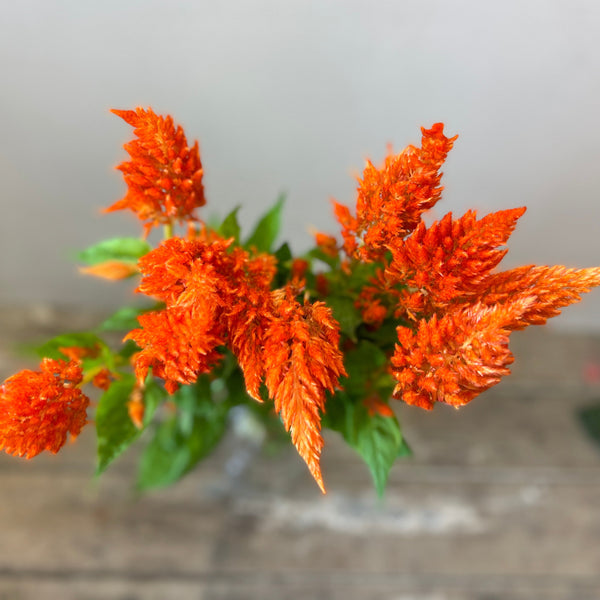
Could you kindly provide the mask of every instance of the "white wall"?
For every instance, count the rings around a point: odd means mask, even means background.
[[[0,112],[2,123],[0,138],[1,217],[0,224],[0,302],[19,303],[34,299],[71,304],[116,305],[130,295],[128,288],[78,276],[68,254],[108,236],[139,233],[134,217],[119,213],[98,217],[98,210],[120,198],[125,188],[114,166],[126,157],[121,147],[131,134],[130,129],[107,109],[150,105],[157,111],[171,113],[192,139],[200,139],[210,213],[222,214],[244,202],[243,221],[249,223],[284,189],[288,194],[284,235],[301,251],[310,241],[306,226],[336,231],[328,198],[353,203],[355,183],[352,175],[361,171],[366,157],[382,160],[387,142],[397,149],[420,140],[419,126],[445,121],[448,133],[461,135],[445,167],[446,194],[435,215],[477,208],[482,213],[525,204],[529,207],[511,241],[505,267],[531,262],[577,266],[600,264],[598,160],[600,156],[600,3],[596,0],[438,0],[317,0],[254,0],[227,2],[146,0],[23,0],[3,3],[0,21]],[[600,291],[595,291],[561,317],[562,325],[600,329]]]

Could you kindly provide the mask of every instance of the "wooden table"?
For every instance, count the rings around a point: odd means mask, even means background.
[[[230,434],[214,455],[176,487],[139,498],[132,491],[136,452],[127,453],[98,481],[93,480],[95,438],[92,427],[57,456],[41,456],[31,461],[0,455],[0,600],[187,599],[484,600],[597,600],[600,596],[600,449],[583,433],[575,411],[600,400],[597,366],[600,361],[600,336],[561,334],[540,328],[514,335],[512,347],[517,357],[513,375],[460,411],[441,406],[431,413],[398,404],[398,412],[416,456],[394,467],[385,501],[377,502],[365,467],[334,433],[328,433],[322,467],[329,494],[322,496],[292,448],[275,457],[265,456],[247,440]],[[68,320],[74,330],[83,327],[90,317],[37,308],[37,312],[14,309],[1,311],[0,374],[3,378],[21,365],[10,350],[15,343],[51,335]]]

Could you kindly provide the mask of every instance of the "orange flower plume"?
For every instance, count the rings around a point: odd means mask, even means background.
[[[523,298],[507,304],[488,307],[478,303],[439,318],[435,315],[429,320],[421,319],[417,332],[400,325],[397,330],[399,342],[391,359],[392,373],[397,382],[393,395],[409,404],[432,410],[435,401],[447,403],[456,407],[466,404],[479,394],[499,382],[501,377],[510,373],[508,367],[513,361],[513,356],[508,347],[509,335],[515,324],[534,302],[533,298]]]
[[[138,138],[124,145],[132,160],[124,162],[117,168],[122,171],[128,187],[125,197],[108,208],[106,212],[124,209],[129,209],[136,213],[139,219],[146,222],[144,226],[146,234],[156,225],[183,221],[195,220],[194,211],[205,204],[204,188],[202,182],[203,171],[197,142],[189,148],[183,129],[179,126],[175,127],[172,118],[156,115],[151,109],[138,108],[134,110],[111,110],[136,129],[133,131]]]
[[[443,133],[443,123],[435,123],[430,130],[423,128],[421,149],[410,145],[399,154],[387,156],[381,168],[376,168],[369,160],[359,183],[355,219],[344,205],[335,203],[335,214],[342,227],[345,251],[352,256],[356,251],[363,260],[375,260],[382,257],[390,243],[403,238],[415,228],[421,220],[422,213],[434,206],[441,196],[442,188],[440,182],[442,174],[439,170],[457,137],[447,138]]]
[[[86,410],[90,401],[77,386],[82,382],[83,375],[80,365],[76,360],[68,362],[46,358],[41,362],[40,371],[23,370],[9,378],[0,386],[0,448],[11,454],[31,458],[45,450],[55,453],[66,443],[67,433],[73,438],[77,437],[87,422]]]
[[[422,221],[406,240],[397,240],[391,245],[392,259],[385,272],[385,284],[390,288],[399,282],[405,286],[399,296],[399,305],[396,316],[403,316],[403,308],[409,316],[416,312],[428,314],[448,308],[451,303],[475,300],[481,293],[482,284],[506,254],[507,249],[499,250],[508,240],[525,208],[518,208],[492,213],[477,221],[475,211],[469,211],[458,220],[453,220],[451,212],[427,229]]]
[[[320,414],[324,409],[327,391],[333,393],[338,385],[339,378],[346,375],[343,363],[343,355],[338,348],[339,336],[339,326],[332,316],[331,311],[323,302],[300,305],[289,290],[274,291],[275,315],[266,333],[264,342],[265,382],[270,395],[274,400],[276,410],[281,416],[286,430],[291,432],[292,441],[321,489],[325,492],[319,462],[323,443]]]
[[[244,375],[248,394],[261,402],[260,387],[263,379],[287,430],[291,432],[293,442],[319,485],[323,489],[319,460],[323,442],[320,432],[320,412],[324,409],[326,391],[335,392],[340,376],[345,375],[342,352],[338,349],[339,326],[323,302],[300,305],[295,299],[296,287],[271,292],[270,286],[276,271],[274,257],[266,255],[251,256],[238,247],[229,252],[230,241],[216,239],[212,242],[171,238],[142,258],[138,263],[143,277],[138,290],[165,302],[166,306],[162,311],[146,313],[137,317],[141,327],[126,335],[142,348],[135,358],[135,369],[138,381],[142,383],[151,367],[155,376],[165,379],[165,388],[172,393],[181,384],[193,383],[200,373],[208,373],[220,358],[216,347],[227,345],[236,356]],[[301,263],[297,270],[307,269],[308,264]],[[295,277],[294,281],[298,286],[302,282]]]

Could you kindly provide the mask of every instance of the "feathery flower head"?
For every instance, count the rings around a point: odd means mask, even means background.
[[[331,310],[322,302],[299,304],[289,288],[273,292],[275,308],[274,317],[269,326],[264,339],[265,384],[287,431],[291,433],[292,441],[320,488],[325,491],[319,464],[323,443],[320,413],[324,411],[327,390],[332,394],[338,386],[339,378],[346,375],[343,363],[343,355],[339,348],[339,325],[332,316]]]
[[[135,110],[111,110],[136,129],[133,131],[138,138],[124,145],[131,158],[117,167],[123,174],[128,187],[125,197],[108,208],[106,212],[130,208],[143,221],[146,234],[156,225],[169,223],[195,220],[194,210],[206,204],[202,180],[203,172],[197,142],[189,148],[183,129],[179,126],[175,127],[172,118],[156,115],[150,108],[146,110],[140,107]]]
[[[426,316],[446,309],[457,302],[476,301],[486,284],[486,279],[506,254],[507,249],[497,249],[505,245],[519,218],[525,211],[524,207],[491,213],[477,221],[475,211],[468,211],[462,218],[454,220],[451,212],[427,228],[422,221],[406,239],[396,239],[390,247],[392,259],[386,269],[382,284],[389,290],[399,283],[405,287],[398,295],[397,317],[422,313]]]
[[[140,258],[138,265],[142,275],[142,279],[136,291],[165,302],[168,306],[194,300],[193,296],[185,293],[190,285],[194,285],[194,280],[200,278],[204,283],[208,284],[209,273],[220,277],[224,281],[229,275],[234,263],[232,256],[226,253],[232,241],[220,239],[209,243],[202,241],[174,237],[164,241],[156,248]],[[201,282],[195,281],[195,288],[199,286]],[[214,287],[215,281],[209,287]]]
[[[10,377],[0,387],[0,448],[11,454],[31,458],[45,450],[55,453],[65,444],[68,433],[74,440],[87,422],[86,412],[89,400],[77,386],[82,382],[83,374],[78,361],[68,362],[46,358],[41,362],[40,371],[24,370]]]
[[[435,315],[428,321],[422,318],[416,332],[402,325],[397,328],[399,342],[391,359],[392,374],[397,381],[393,396],[410,404],[431,410],[437,400],[457,407],[466,404],[479,394],[499,382],[501,377],[510,373],[508,367],[513,361],[513,356],[508,347],[509,335],[514,326],[534,302],[533,298],[524,297],[504,305],[486,306],[478,303],[447,314],[440,318]]]
[[[419,223],[424,212],[434,206],[441,196],[442,188],[440,182],[442,174],[440,169],[457,136],[448,138],[443,134],[443,123],[436,123],[428,130],[422,127],[422,143],[420,148],[410,145],[397,155],[390,153],[379,169],[368,161],[359,184],[355,219],[344,205],[335,204],[335,214],[342,227],[345,251],[349,254],[357,253],[364,260],[377,260],[384,254],[388,245],[410,233]]]

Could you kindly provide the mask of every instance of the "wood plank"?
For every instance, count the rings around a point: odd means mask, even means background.
[[[0,454],[0,600],[59,599],[233,599],[296,598],[403,600],[594,600],[600,597],[600,451],[583,433],[575,411],[600,398],[600,387],[584,375],[586,366],[600,357],[600,337],[543,333],[515,338],[515,375],[459,411],[440,406],[430,413],[404,406],[397,407],[416,457],[401,462],[393,469],[385,501],[376,500],[367,469],[336,433],[328,432],[323,467],[329,494],[322,496],[292,448],[275,457],[264,457],[248,441],[230,434],[212,457],[176,487],[138,498],[132,492],[137,451],[126,453],[97,483],[92,479],[95,439],[91,428],[58,455],[24,461]],[[14,313],[0,344],[0,370],[6,374],[18,362],[8,349],[14,340],[31,339],[40,328],[29,322],[19,323]]]

